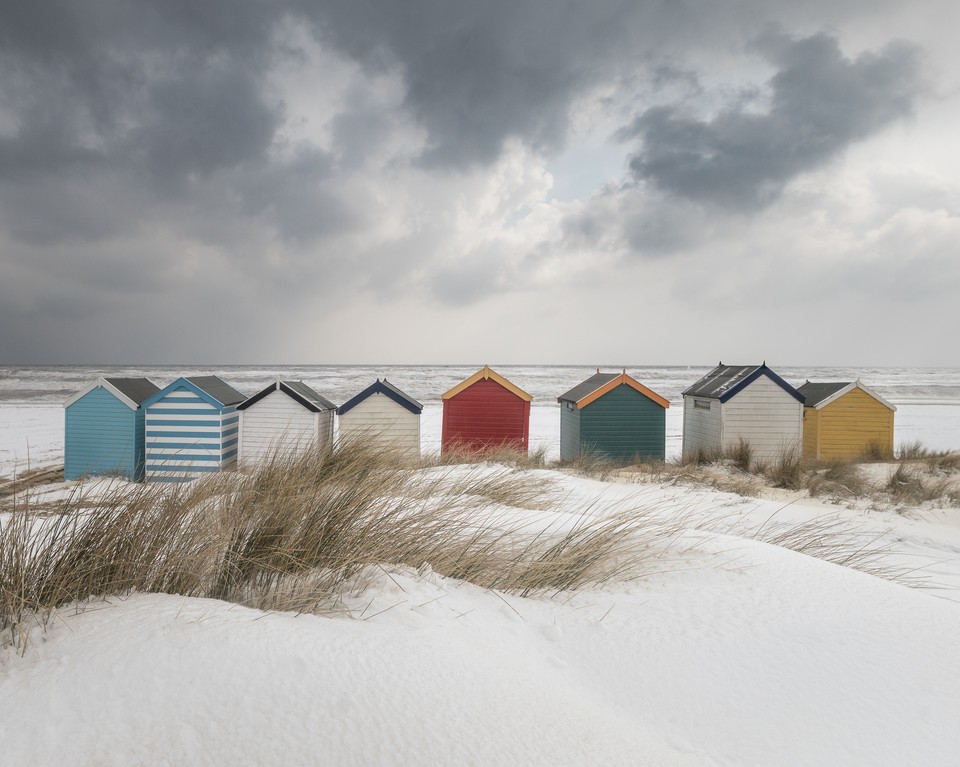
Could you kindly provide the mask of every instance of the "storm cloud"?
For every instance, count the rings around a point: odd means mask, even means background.
[[[777,71],[767,82],[769,106],[758,112],[750,99],[741,99],[707,118],[690,117],[681,107],[669,105],[649,108],[621,136],[642,138],[642,148],[630,159],[630,167],[636,179],[648,181],[672,195],[733,208],[754,209],[770,203],[791,179],[832,159],[856,141],[860,141],[911,114],[920,89],[919,52],[915,46],[904,43],[891,44],[880,51],[863,53],[853,58],[844,57],[837,38],[823,33],[797,40],[778,33],[758,40],[754,46]]]
[[[801,286],[774,263],[766,283],[753,254],[775,252],[778,237],[816,249],[829,242],[837,259],[883,269],[927,223],[937,228],[915,263],[941,268],[940,284],[956,284],[949,245],[960,198],[960,171],[941,162],[953,103],[942,99],[939,123],[931,119],[929,71],[952,72],[952,47],[933,34],[898,42],[907,13],[897,4],[817,1],[800,6],[762,2],[673,3],[608,0],[559,6],[549,0],[497,0],[467,6],[438,0],[328,2],[53,0],[0,7],[0,362],[176,362],[250,359],[439,361],[429,349],[455,349],[454,328],[481,328],[497,307],[505,356],[527,359],[519,328],[549,340],[541,357],[573,362],[589,352],[591,339],[554,333],[566,320],[557,301],[625,327],[632,296],[653,289],[659,314],[675,313],[690,328],[703,327],[702,308],[735,294],[744,283],[708,279],[706,270],[721,257],[756,276],[756,287],[802,304]],[[939,162],[914,153],[924,142],[890,139],[895,129],[927,131]],[[903,300],[944,300],[916,274]],[[860,283],[863,290],[897,303],[892,282],[875,277]],[[883,174],[872,171],[883,141],[901,141],[885,154]],[[385,327],[395,342],[377,346]]]

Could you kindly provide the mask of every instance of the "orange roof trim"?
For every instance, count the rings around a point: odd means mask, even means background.
[[[492,380],[520,398],[528,402],[532,400],[532,396],[527,393],[493,370],[486,365],[483,368],[449,390],[441,396],[441,400],[446,400],[456,395],[481,380],[486,379]]]
[[[665,408],[669,408],[670,404],[668,400],[637,381],[624,372],[619,376],[613,379],[576,402],[578,408],[583,408],[604,395],[618,386],[623,385],[629,386],[661,406]]]

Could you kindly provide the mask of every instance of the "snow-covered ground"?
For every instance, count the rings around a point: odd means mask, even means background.
[[[629,508],[652,509],[664,519],[683,517],[686,530],[643,579],[547,598],[521,598],[441,577],[428,568],[381,570],[334,615],[300,615],[264,612],[211,600],[142,593],[61,612],[43,633],[35,631],[26,653],[0,652],[0,740],[3,764],[156,765],[883,765],[955,765],[960,748],[960,508],[900,509],[832,504],[785,492],[751,500],[705,488],[590,479],[544,470],[555,486],[548,511],[513,510],[514,515],[610,514]],[[758,531],[827,521],[885,553],[886,565],[909,573],[914,588],[755,540]],[[56,455],[55,430],[25,411],[20,426],[4,433],[30,436],[31,456]],[[70,482],[43,489],[50,498],[70,491]]]

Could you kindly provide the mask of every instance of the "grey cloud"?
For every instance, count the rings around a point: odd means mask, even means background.
[[[752,210],[770,203],[794,176],[824,164],[852,144],[881,130],[896,120],[910,115],[921,87],[918,49],[904,43],[890,45],[878,52],[864,53],[852,59],[843,56],[837,38],[823,34],[797,40],[781,35],[768,35],[757,42],[756,47],[778,70],[769,82],[769,110],[759,114],[736,102],[708,120],[692,117],[673,105],[650,108],[637,118],[629,132],[642,139],[642,147],[631,159],[630,168],[637,179],[650,182],[669,194],[737,209]]]
[[[200,72],[184,73],[155,84],[150,89],[150,119],[129,137],[133,153],[144,152],[154,180],[182,180],[190,174],[206,175],[219,169],[257,161],[263,157],[282,121],[280,104],[272,105],[265,103],[254,78],[237,70],[232,62],[204,67]]]
[[[648,61],[663,43],[661,31],[669,28],[674,44],[685,38],[696,39],[714,12],[691,9],[684,3],[626,3],[616,0],[558,5],[550,0],[498,0],[469,4],[431,0],[385,3],[374,0],[356,0],[311,11],[322,39],[373,69],[400,66],[407,85],[405,106],[427,129],[430,142],[422,160],[429,166],[462,167],[493,162],[507,139],[514,137],[548,153],[563,146],[569,126],[571,104],[579,93],[617,73],[626,73],[639,63]]]
[[[349,301],[360,291],[386,303],[400,296],[458,307],[535,283],[539,252],[573,260],[590,252],[661,254],[695,247],[711,228],[713,212],[669,194],[749,205],[773,195],[790,177],[909,112],[917,84],[915,53],[904,47],[844,60],[834,39],[822,36],[800,41],[770,36],[757,48],[778,71],[769,84],[771,108],[765,116],[734,105],[714,120],[699,122],[674,108],[647,111],[632,136],[646,140],[635,169],[651,182],[564,223],[559,244],[553,232],[486,246],[484,234],[469,255],[443,212],[464,170],[463,206],[477,205],[477,167],[494,162],[513,138],[547,155],[567,142],[572,111],[582,95],[610,94],[610,114],[631,109],[620,85],[641,82],[634,103],[683,91],[692,101],[704,96],[694,75],[713,54],[748,35],[744,15],[770,4],[604,1],[559,6],[551,0],[499,0],[470,4],[434,0],[322,2],[243,0],[93,0],[0,3],[0,336],[0,358],[90,361],[149,355],[151,361],[249,357],[260,331],[267,340],[281,318],[302,307]],[[294,98],[310,98],[297,89],[314,76],[332,103],[299,105],[281,103],[272,76],[295,70]],[[341,55],[335,73],[295,71],[314,59],[295,48],[301,34],[315,37],[325,62]],[[389,97],[364,91],[371,73],[389,73]],[[846,4],[813,0],[811,17]]]
[[[451,307],[473,304],[482,299],[503,291],[507,286],[507,281],[499,264],[499,258],[486,258],[489,254],[482,252],[473,252],[466,260],[442,266],[434,270],[431,278],[430,285],[437,300]]]
[[[0,119],[14,129],[0,132],[0,194],[18,198],[23,187],[34,190],[35,199],[46,198],[43,212],[48,222],[43,232],[19,224],[15,213],[5,212],[8,224],[23,240],[38,242],[77,235],[128,231],[130,220],[123,197],[132,194],[140,198],[142,216],[152,215],[167,200],[181,197],[183,184],[217,171],[261,160],[283,118],[283,105],[268,98],[262,86],[263,67],[273,53],[272,32],[282,16],[282,8],[255,2],[84,3],[6,3],[0,13]],[[67,188],[87,184],[92,194],[81,204]],[[143,193],[152,186],[153,200]],[[113,195],[95,196],[109,189]]]

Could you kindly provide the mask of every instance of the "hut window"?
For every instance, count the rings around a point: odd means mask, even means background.
[[[694,399],[694,409],[710,410],[711,404],[709,400]]]

